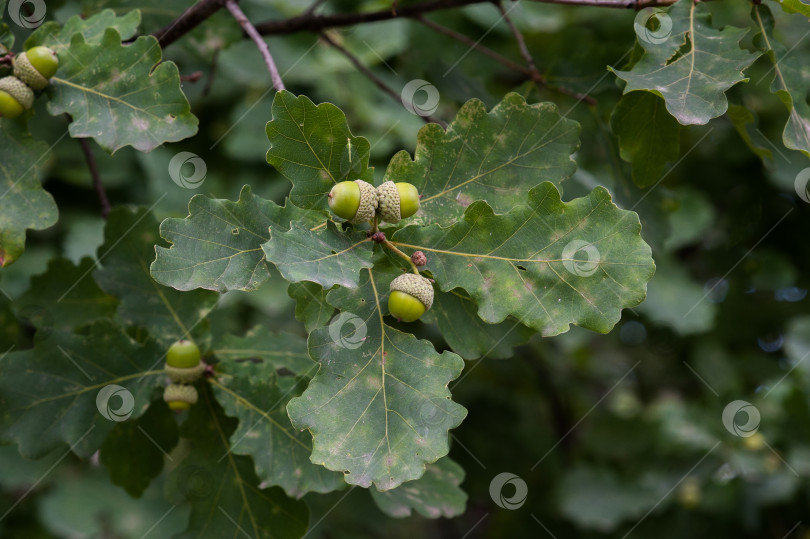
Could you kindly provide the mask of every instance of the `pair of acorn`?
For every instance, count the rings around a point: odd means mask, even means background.
[[[175,411],[182,411],[187,410],[199,400],[196,388],[191,384],[200,378],[207,366],[201,360],[201,355],[199,349],[193,341],[187,340],[180,340],[171,345],[167,354],[165,370],[172,383],[165,388],[163,398],[171,409]]]
[[[57,71],[59,63],[56,53],[50,48],[43,46],[36,46],[14,57],[13,62],[13,76],[0,78],[0,117],[15,118],[33,106],[34,98],[34,90],[41,90],[48,86],[49,80]]]
[[[328,205],[336,215],[354,223],[368,222],[378,215],[385,222],[396,223],[415,214],[419,210],[420,198],[417,188],[411,183],[386,181],[377,188],[360,179],[337,183],[328,194]],[[391,282],[388,303],[388,308],[391,315],[402,321],[409,322],[415,321],[431,307],[434,297],[434,290],[430,280],[418,274],[408,273],[397,277]]]

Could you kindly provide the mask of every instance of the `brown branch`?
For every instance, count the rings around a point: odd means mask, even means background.
[[[376,75],[355,56],[344,47],[331,38],[325,33],[321,33],[319,36],[331,46],[343,54],[355,67],[375,84],[379,88],[394,99],[398,103],[402,104],[402,97],[392,88]],[[426,123],[437,123],[446,129],[446,124],[442,121],[431,116],[421,116]]]
[[[416,4],[398,7],[394,14],[390,9],[370,12],[350,13],[340,13],[328,15],[321,15],[305,14],[281,20],[267,21],[256,25],[257,30],[264,35],[277,35],[295,33],[303,31],[320,32],[326,29],[401,18],[413,18],[430,12],[493,1],[491,0],[432,0]],[[536,2],[584,6],[590,6],[629,9],[640,9],[648,7],[673,5],[678,0],[531,0]]]
[[[101,206],[101,215],[106,220],[110,210],[110,204],[105,191],[90,144],[86,138],[76,138],[82,149],[90,172],[93,184]]]
[[[546,85],[546,80],[540,73],[537,68],[533,58],[529,51],[522,33],[518,30],[509,16],[508,11],[504,9],[501,0],[496,5],[496,6],[509,27],[518,44],[520,52],[527,64],[532,79],[539,85]]]
[[[284,91],[285,87],[269,49],[269,47],[256,29],[238,5],[236,0],[227,0],[225,4],[227,9],[240,25],[248,36],[253,40],[259,50],[270,73],[274,88],[278,91]]]
[[[272,35],[289,34],[304,31],[319,33],[326,29],[401,18],[413,18],[430,12],[493,1],[491,0],[429,0],[424,2],[380,11],[353,13],[342,13],[327,15],[316,15],[312,6],[300,15],[285,19],[268,21],[254,25],[261,35]],[[153,33],[163,49],[198,26],[225,5],[226,0],[200,0],[185,11],[167,26]],[[585,6],[591,6],[640,10],[646,7],[665,6],[674,4],[676,0],[531,0],[536,2]],[[321,3],[315,1],[316,7]]]
[[[508,11],[504,9],[502,3],[498,2],[496,5],[517,41],[520,52],[527,64],[529,75],[534,82],[538,85],[574,98],[579,101],[583,101],[592,106],[596,106],[596,100],[586,94],[577,93],[564,88],[550,85],[545,77],[538,70],[522,34],[517,28],[509,16]]]
[[[161,47],[164,48],[195,28],[215,13],[224,6],[225,0],[201,0],[188,8],[178,17],[167,26],[151,34],[157,38]]]

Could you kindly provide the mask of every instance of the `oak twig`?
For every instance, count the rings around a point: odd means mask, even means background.
[[[413,263],[412,258],[400,250],[392,243],[388,239],[383,239],[382,244],[396,254],[408,262],[412,270],[416,275],[421,275],[416,265]]]
[[[224,0],[201,0],[188,8],[178,17],[167,26],[151,34],[157,38],[161,47],[164,48],[195,28],[210,17],[224,6]]]
[[[269,47],[254,26],[248,19],[235,0],[226,0],[225,5],[228,10],[237,21],[249,37],[253,40],[260,52],[270,73],[274,88],[278,91],[284,91],[285,87],[278,71],[274,60],[269,50]]]

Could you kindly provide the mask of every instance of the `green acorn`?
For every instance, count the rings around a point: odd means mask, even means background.
[[[434,297],[434,291],[430,280],[420,275],[407,273],[397,277],[391,282],[388,303],[388,308],[391,315],[404,322],[413,322],[422,316],[432,305]]]
[[[386,181],[377,188],[378,208],[383,221],[390,223],[396,223],[402,219],[410,217],[418,211],[419,207],[419,193],[415,186],[409,183],[403,182],[395,183],[391,181]]]
[[[14,75],[33,89],[40,90],[48,86],[49,80],[57,71],[59,64],[58,58],[53,50],[47,47],[42,46],[38,46],[16,56],[13,61],[14,71]]]
[[[33,92],[27,85],[17,78],[13,76],[8,76],[0,79],[0,117],[15,118],[33,106],[34,96]]]
[[[189,385],[171,384],[165,388],[163,397],[173,411],[182,411],[187,410],[198,401],[198,394],[196,388]]]
[[[169,348],[165,369],[169,377],[173,382],[180,383],[190,383],[196,381],[204,372],[206,367],[205,363],[201,362],[201,354],[196,344],[188,340],[181,340],[176,342]]]
[[[333,187],[328,196],[328,204],[335,214],[353,223],[361,223],[370,221],[374,217],[377,207],[377,197],[374,186],[360,179],[353,181],[346,181],[338,183]]]

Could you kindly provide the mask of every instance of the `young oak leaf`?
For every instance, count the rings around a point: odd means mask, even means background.
[[[130,325],[143,327],[155,338],[167,343],[183,338],[192,338],[205,335],[205,319],[217,303],[219,294],[206,290],[182,292],[158,284],[151,276],[149,266],[153,258],[155,245],[158,241],[158,225],[154,216],[144,208],[134,209],[121,206],[113,209],[108,216],[104,232],[105,241],[98,249],[98,259],[101,265],[91,273],[101,289],[107,293],[120,299],[116,317]]]
[[[282,487],[289,497],[300,498],[308,492],[326,493],[346,486],[341,475],[310,462],[312,439],[308,432],[295,431],[286,412],[286,404],[292,398],[300,395],[306,384],[299,384],[295,378],[276,376],[276,365],[268,361],[239,361],[226,359],[217,364],[217,375],[211,382],[214,394],[227,415],[239,419],[239,425],[230,437],[233,454],[252,457],[257,475],[263,483]],[[301,374],[313,374],[313,368]]]
[[[262,488],[250,458],[234,453],[230,440],[239,422],[226,416],[206,384],[201,385],[199,402],[191,408],[188,418],[181,427],[181,437],[188,440],[191,449],[186,457],[175,466],[169,479],[167,493],[171,502],[177,504],[190,502],[191,509],[187,529],[176,535],[174,539],[194,539],[202,537],[235,537],[241,534],[257,539],[288,538],[301,538],[306,532],[310,513],[304,501],[289,499],[279,487]]]
[[[148,407],[155,389],[165,384],[165,374],[160,360],[164,349],[152,340],[138,344],[121,328],[108,319],[99,319],[82,335],[59,329],[36,341],[32,349],[7,353],[0,364],[0,442],[18,444],[20,453],[27,458],[38,458],[66,443],[79,457],[88,458],[97,450],[118,421],[139,417]]]
[[[667,110],[683,125],[704,124],[726,112],[728,103],[724,92],[739,82],[747,81],[742,72],[759,57],[759,53],[751,53],[739,47],[739,43],[748,30],[729,26],[717,31],[711,24],[711,17],[707,7],[692,0],[680,0],[665,13],[661,12],[657,17],[662,28],[666,28],[661,20],[671,23],[671,31],[665,36],[639,37],[639,45],[645,50],[644,54],[629,71],[618,70],[612,67],[608,68],[626,82],[624,94],[637,90],[650,91],[664,98]]]
[[[768,7],[763,5],[753,5],[752,16],[761,32],[755,37],[755,42],[765,52],[772,63],[774,75],[771,86],[771,92],[777,95],[789,111],[789,116],[783,132],[783,142],[787,148],[798,150],[810,158],[810,106],[806,98],[810,90],[810,77],[808,77],[806,57],[801,54],[790,56],[792,49],[788,50],[776,40],[773,34],[774,26],[774,19]]]
[[[105,9],[87,18],[76,15],[70,17],[63,26],[54,21],[48,21],[37,28],[25,42],[25,50],[38,46],[47,46],[60,55],[66,52],[69,48],[72,36],[77,33],[81,33],[86,44],[99,45],[107,28],[113,28],[117,30],[123,40],[127,40],[136,35],[141,21],[141,12],[136,9],[118,17],[112,9]]]
[[[155,246],[156,258],[151,265],[151,275],[160,283],[183,291],[201,288],[222,292],[233,290],[256,290],[270,277],[261,245],[271,238],[270,228],[279,233],[288,230],[293,220],[312,227],[327,218],[324,212],[302,210],[291,204],[281,206],[253,194],[250,187],[245,185],[237,202],[196,194],[189,202],[189,214],[185,219],[167,218],[160,224],[160,235],[173,245],[169,248]]]
[[[552,336],[567,331],[571,323],[606,334],[620,318],[621,309],[635,306],[644,299],[648,282],[655,268],[649,247],[640,236],[641,226],[637,214],[617,208],[605,188],[598,187],[587,196],[565,203],[561,201],[559,192],[553,184],[546,182],[529,191],[527,203],[515,208],[507,214],[497,215],[485,201],[479,201],[469,207],[460,221],[448,228],[409,226],[393,234],[393,244],[407,250],[423,250],[431,260],[431,272],[438,288],[447,291],[457,288],[465,289],[478,305],[478,315],[487,323],[499,323],[511,314],[521,323],[541,331],[543,336]]]
[[[311,431],[313,439],[312,462],[343,473],[346,483],[367,487],[374,483],[378,490],[387,491],[422,476],[427,465],[446,455],[448,451],[448,430],[458,426],[466,415],[466,410],[450,399],[448,384],[459,375],[464,366],[463,359],[451,352],[437,353],[432,344],[388,326],[383,319],[389,283],[400,271],[377,264],[373,270],[364,270],[358,289],[340,287],[328,293],[327,300],[342,312],[337,321],[310,334],[309,343],[310,355],[320,362],[320,369],[302,395],[290,401],[286,408],[294,427]]]
[[[452,518],[463,514],[466,506],[467,494],[459,487],[465,476],[463,468],[448,457],[444,457],[438,461],[427,466],[425,473],[420,479],[405,483],[394,489],[385,492],[381,492],[375,489],[370,489],[372,498],[381,510],[390,516],[397,518],[402,518],[411,516],[414,510],[425,518]]]
[[[412,183],[422,196],[420,210],[412,221],[448,225],[462,216],[466,207],[476,200],[485,200],[499,213],[508,212],[527,190],[544,181],[550,181],[558,185],[575,173],[576,165],[571,156],[579,147],[579,124],[560,115],[554,103],[527,104],[520,94],[510,93],[489,112],[479,99],[471,99],[464,104],[446,131],[436,124],[428,124],[419,131],[414,159],[404,150],[397,153],[389,163],[384,180]]]
[[[372,266],[372,244],[364,231],[356,230],[346,232],[339,230],[333,221],[328,221],[327,226],[313,229],[298,222],[291,223],[289,230],[280,232],[273,230],[271,239],[262,245],[267,260],[273,263],[285,279],[292,283],[307,281],[316,283],[327,289],[337,285],[353,288],[357,286],[361,270]]]
[[[58,209],[51,195],[43,189],[40,182],[51,153],[46,143],[35,139],[24,129],[22,123],[4,119],[0,131],[0,267],[6,266],[17,260],[24,252],[26,229],[42,230],[56,224],[58,216]]]
[[[72,118],[69,128],[70,136],[77,138],[92,138],[107,151],[112,152],[129,145],[140,151],[148,152],[166,142],[175,142],[194,135],[197,131],[198,120],[190,111],[190,105],[181,89],[178,68],[173,62],[163,62],[161,49],[153,36],[142,36],[124,47],[121,36],[115,28],[107,28],[99,42],[87,42],[83,33],[75,33],[70,40],[70,46],[59,56],[60,67],[48,88],[50,96],[48,110],[53,115],[70,114]]]
[[[274,98],[272,108],[273,119],[266,125],[266,133],[271,145],[267,153],[267,162],[293,183],[289,199],[297,206],[307,209],[327,209],[327,194],[336,183],[346,180],[362,179],[373,183],[373,168],[368,168],[370,146],[367,138],[352,136],[343,112],[331,103],[314,104],[307,96],[297,96],[287,91],[280,91]]]

